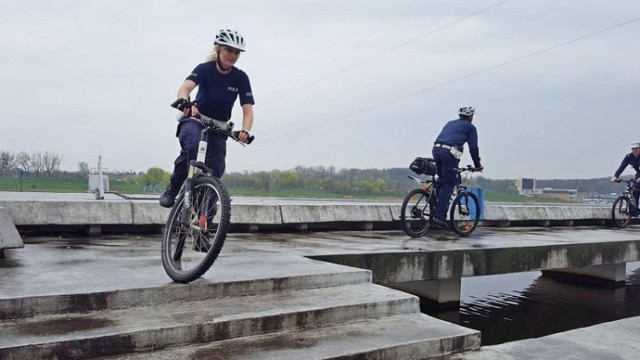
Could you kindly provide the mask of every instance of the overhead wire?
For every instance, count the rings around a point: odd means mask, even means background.
[[[315,80],[260,103],[256,107],[272,102],[309,87],[358,66],[381,56],[406,45],[433,34],[487,11],[505,3],[510,0],[503,0],[489,6],[435,29],[403,42],[363,60],[338,70],[323,77]],[[136,157],[149,152],[153,149],[173,141],[174,140],[168,140],[146,148],[147,152],[136,152]],[[132,158],[133,156],[129,155],[129,156],[114,160],[115,163],[123,160]]]
[[[259,145],[325,125],[334,122],[397,102],[437,88],[469,78],[528,58],[530,58],[538,55],[594,36],[629,24],[640,20],[640,16],[632,19],[567,41],[522,56],[464,75],[457,78],[442,82],[432,86],[377,104],[371,106],[366,108],[351,112],[323,122],[317,123],[300,129],[276,136],[266,140],[258,142],[254,145]]]
[[[418,36],[412,39],[403,42],[372,56],[333,72],[325,76],[315,80],[277,96],[263,102],[259,105],[263,105],[287,96],[316,84],[351,69],[384,55],[408,44],[443,30],[477,15],[487,11],[505,3],[510,0],[503,0],[466,16],[451,22],[445,25]]]

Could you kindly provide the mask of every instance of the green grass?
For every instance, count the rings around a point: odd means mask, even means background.
[[[88,192],[88,180],[79,178],[56,178],[34,177],[24,177],[21,181],[19,177],[10,176],[0,176],[0,191],[50,192]],[[341,194],[317,190],[299,189],[287,189],[259,190],[244,188],[230,188],[229,191],[232,195],[241,196],[296,198],[341,199],[397,200],[402,201],[404,195],[362,194]],[[485,201],[502,202],[562,202],[561,200],[550,198],[539,198],[496,192],[485,191]],[[145,194],[144,186],[138,184],[130,183],[119,178],[110,178],[110,191],[126,194]]]
[[[238,196],[272,197],[289,198],[307,198],[330,199],[403,199],[399,196],[394,196],[359,194],[355,195],[351,194],[341,194],[323,191],[302,189],[284,189],[264,190],[260,190],[244,188],[229,188],[230,194]]]
[[[22,180],[18,177],[0,176],[0,191],[14,191],[37,192],[88,192],[88,179],[62,178],[26,177],[22,177]],[[144,193],[143,187],[137,184],[133,184],[123,181],[118,181],[118,179],[111,179],[110,184],[110,191],[114,191],[124,193]]]
[[[565,202],[557,198],[536,197],[532,197],[515,194],[502,193],[498,192],[493,192],[485,191],[485,201],[498,202],[542,202],[546,203],[553,202]]]

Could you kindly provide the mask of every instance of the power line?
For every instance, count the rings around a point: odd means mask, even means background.
[[[445,25],[394,46],[377,54],[353,64],[336,71],[325,76],[294,89],[260,103],[259,105],[263,105],[287,96],[325,80],[374,59],[408,44],[435,33],[443,30],[454,25],[505,3],[510,0],[503,0],[466,16],[451,22]],[[137,152],[135,156],[140,156],[151,151],[151,149],[164,145],[171,141],[166,141],[147,148],[145,152]],[[129,156],[114,160],[116,162],[131,158],[132,156]]]
[[[394,50],[425,37],[445,29],[470,18],[484,12],[503,4],[510,0],[504,0],[476,12],[454,21],[434,30],[420,35],[410,40],[408,40],[381,52],[370,57],[348,66],[336,71],[316,80],[310,82],[306,84],[260,103],[260,106],[284,97],[316,84],[327,79],[337,75],[362,64],[370,61]]]
[[[640,16],[635,18],[604,29],[596,31],[580,37],[525,55],[521,56],[487,68],[479,70],[451,80],[446,81],[412,93],[359,110],[346,114],[324,122],[319,123],[300,129],[271,138],[257,143],[262,144],[311,129],[325,125],[329,123],[338,121],[343,119],[391,104],[422,93],[465,79],[490,71],[503,66],[507,65],[532,57],[575,42],[618,28],[640,20]]]

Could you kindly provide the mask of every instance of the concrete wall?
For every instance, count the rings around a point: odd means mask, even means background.
[[[164,225],[170,210],[158,206],[157,201],[137,200],[118,200],[70,201],[52,200],[44,201],[22,200],[0,200],[0,206],[4,207],[16,226],[56,225]],[[273,204],[233,204],[231,223],[237,225],[266,225],[277,226],[290,224],[339,223],[391,223],[399,221],[400,213],[400,205],[393,204],[339,203],[317,204],[302,204],[296,205],[271,203]],[[549,225],[572,225],[573,221],[602,223],[610,218],[610,208],[597,206],[540,205],[493,205],[489,204],[485,206],[485,216],[484,225],[503,224],[516,225],[523,222],[539,222]]]

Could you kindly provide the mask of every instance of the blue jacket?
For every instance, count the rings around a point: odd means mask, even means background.
[[[632,153],[628,153],[623,159],[621,164],[617,170],[616,171],[614,175],[617,179],[619,177],[628,165],[631,165],[634,170],[636,171],[636,176],[634,177],[638,178],[640,174],[640,157],[635,157]]]
[[[479,154],[478,139],[476,127],[472,123],[471,121],[464,119],[456,119],[450,121],[445,125],[435,141],[435,143],[439,143],[448,145],[455,146],[462,151],[464,150],[464,144],[468,143],[469,147],[469,151],[475,167],[479,167],[481,166]]]

